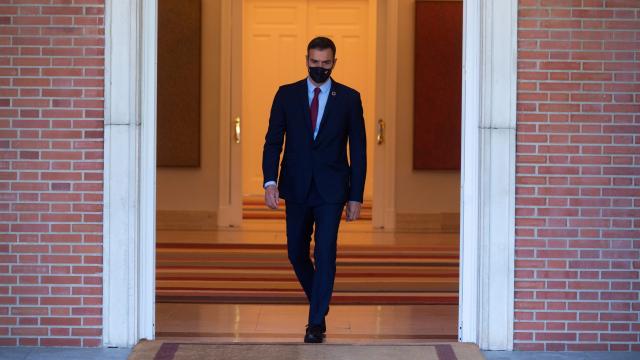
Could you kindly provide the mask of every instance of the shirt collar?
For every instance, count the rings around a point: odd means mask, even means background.
[[[331,88],[332,82],[331,78],[330,77],[327,81],[320,86],[321,91],[322,95],[328,93]],[[307,83],[308,91],[311,95],[314,92],[315,86],[307,76]]]

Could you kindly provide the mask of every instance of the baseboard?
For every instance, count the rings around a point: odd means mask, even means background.
[[[157,230],[211,230],[217,228],[217,216],[216,212],[206,211],[171,210],[157,210],[156,215],[156,222]]]
[[[396,213],[396,230],[403,230],[427,232],[436,232],[459,233],[460,223],[460,213]]]

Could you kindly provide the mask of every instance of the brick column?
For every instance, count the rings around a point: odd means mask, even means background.
[[[100,346],[102,331],[102,299],[103,103],[104,69],[103,0],[35,1],[3,1],[0,7],[0,290],[0,345],[79,346]]]
[[[558,350],[639,351],[640,229],[640,1],[634,0],[519,0],[519,49],[517,151],[515,348],[519,350]]]

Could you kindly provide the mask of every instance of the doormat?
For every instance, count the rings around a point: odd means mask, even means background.
[[[201,359],[222,360],[315,360],[384,360],[483,360],[483,356],[477,345],[468,343],[437,343],[415,344],[325,344],[283,343],[207,343],[185,342],[155,341],[142,341],[136,345],[128,359],[133,360],[197,360]]]

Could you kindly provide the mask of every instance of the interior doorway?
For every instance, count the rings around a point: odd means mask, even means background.
[[[401,60],[403,85],[399,86],[392,80],[398,70],[385,59],[389,55],[376,45],[381,37],[398,47],[396,36],[411,34],[412,1],[404,1],[401,8],[403,22],[389,34],[375,25],[386,15],[378,10],[389,5],[383,0],[354,0],[338,2],[315,0],[247,0],[222,2],[221,17],[229,21],[228,32],[222,31],[222,38],[229,37],[228,47],[221,46],[221,57],[229,62],[221,65],[223,75],[228,74],[229,91],[221,91],[221,106],[230,105],[220,124],[230,126],[220,131],[221,163],[226,170],[219,173],[220,183],[229,196],[218,196],[222,205],[227,198],[230,205],[218,215],[229,221],[214,229],[159,229],[157,236],[156,296],[159,337],[172,336],[194,327],[176,324],[176,316],[189,325],[205,313],[212,315],[211,321],[219,325],[217,337],[235,320],[227,316],[231,310],[240,318],[253,317],[254,325],[263,329],[259,336],[267,336],[278,325],[273,313],[303,313],[305,300],[286,257],[286,240],[284,214],[267,210],[263,203],[261,153],[271,103],[278,86],[299,80],[306,75],[304,57],[308,40],[317,35],[327,35],[336,41],[338,64],[333,76],[337,81],[358,89],[362,95],[368,134],[369,173],[364,201],[374,202],[386,176],[397,176],[377,164],[386,155],[385,150],[396,146],[392,135],[385,141],[378,115],[397,111],[392,102],[401,92],[402,127],[411,126],[412,78],[411,64],[413,47],[410,41],[403,39]],[[459,244],[458,229],[428,233],[413,228],[409,230],[373,229],[371,220],[341,225],[338,255],[338,272],[333,299],[334,310],[329,321],[332,332],[350,333],[350,328],[344,325],[344,318],[358,312],[368,314],[361,319],[350,319],[350,324],[366,323],[374,319],[388,327],[386,332],[357,334],[365,338],[381,336],[452,340],[456,338],[459,283]],[[410,187],[416,191],[423,191],[423,180],[409,173]],[[267,216],[250,218],[247,210],[252,204]],[[458,207],[457,188],[447,202]],[[319,13],[332,21],[321,22],[310,15]],[[403,140],[403,151],[410,160],[409,142]],[[402,324],[391,326],[396,316],[405,316]],[[196,324],[199,336],[207,336],[207,332]],[[274,322],[268,323],[260,315],[263,311]],[[425,318],[438,320],[425,328]],[[397,161],[393,158],[385,164],[392,168]],[[407,172],[413,172],[411,166],[403,162]],[[293,321],[287,325],[295,330]],[[377,83],[389,84],[376,88]]]
[[[515,132],[517,1],[493,2],[488,0],[464,1],[463,146],[463,170],[461,188],[461,265],[460,341],[475,342],[483,349],[510,350],[513,344],[513,278],[514,222]],[[154,291],[156,287],[154,258],[156,222],[156,94],[157,0],[124,1],[106,3],[106,41],[105,122],[105,197],[104,270],[104,330],[103,345],[108,346],[132,346],[141,338],[154,339],[155,313]],[[388,6],[389,24],[398,24],[397,9]],[[396,68],[394,48],[390,48],[387,67]],[[393,80],[393,72],[387,72],[387,80]],[[132,69],[131,63],[143,64]],[[229,26],[228,17],[221,20]],[[227,108],[225,118],[231,118]],[[131,102],[132,96],[141,101]],[[230,124],[224,130],[230,132]],[[480,281],[491,277],[492,281]]]
[[[229,30],[231,39],[230,84],[230,112],[232,119],[230,132],[221,131],[221,137],[231,136],[231,142],[221,138],[220,143],[228,148],[221,149],[221,177],[228,176],[228,182],[221,183],[219,218],[218,224],[222,226],[240,226],[244,219],[284,219],[284,210],[269,211],[264,207],[261,163],[262,147],[268,123],[268,116],[273,97],[280,85],[294,82],[306,77],[305,55],[307,42],[315,36],[328,36],[336,43],[338,61],[332,79],[358,90],[362,95],[368,142],[367,151],[369,159],[362,216],[371,223],[373,202],[382,201],[383,191],[378,191],[384,183],[384,179],[377,180],[376,163],[384,149],[376,140],[383,128],[376,119],[376,88],[377,56],[376,41],[378,34],[376,13],[379,4],[377,0],[350,0],[346,1],[330,0],[244,0],[230,3],[231,22]],[[384,218],[373,220],[377,227],[384,227]],[[225,165],[226,159],[230,159],[229,166]]]
[[[261,167],[262,146],[268,123],[268,115],[274,94],[280,85],[292,83],[306,77],[305,55],[308,41],[315,36],[328,36],[336,43],[338,61],[332,75],[333,80],[357,89],[362,95],[368,139],[373,139],[375,79],[375,35],[375,18],[370,16],[375,0],[245,0],[243,4],[242,33],[242,96],[241,100],[242,136],[241,146],[242,158],[242,193],[245,198],[256,195],[262,197],[263,177]],[[369,168],[364,197],[369,201],[372,197],[374,160]],[[373,154],[374,141],[369,141],[367,153]]]

